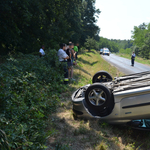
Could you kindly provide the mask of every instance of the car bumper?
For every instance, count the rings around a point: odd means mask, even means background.
[[[80,89],[76,90],[72,95],[72,99],[73,107],[72,109],[75,116],[81,118],[92,118],[92,117],[86,110],[84,102],[84,97],[78,98],[76,99],[74,98],[77,93],[79,90]],[[87,87],[90,85],[86,85]]]
[[[103,55],[109,55],[109,53],[103,53]]]

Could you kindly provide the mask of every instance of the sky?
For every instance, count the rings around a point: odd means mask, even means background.
[[[138,26],[144,22],[145,23],[150,23],[150,0],[96,0],[95,7],[101,11],[98,18],[96,19],[98,20],[96,24],[100,27],[100,33],[99,35],[105,38],[112,39],[118,39],[122,40],[126,39],[131,39],[132,34],[131,31],[133,31],[134,27],[134,26]]]

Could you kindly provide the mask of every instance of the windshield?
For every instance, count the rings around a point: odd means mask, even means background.
[[[107,52],[108,54],[109,50],[104,50],[105,54]]]

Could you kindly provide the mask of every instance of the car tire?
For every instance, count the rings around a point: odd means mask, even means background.
[[[99,112],[105,109],[106,107],[110,107],[111,103],[111,95],[112,95],[110,91],[105,85],[99,83],[95,83],[90,86],[88,88],[85,93],[85,100],[87,104],[91,109],[95,109],[95,111],[99,111]]]
[[[112,81],[113,78],[112,77],[108,72],[104,71],[100,71],[98,72],[94,75],[92,79],[92,83],[94,83],[99,82],[97,83],[105,82]]]

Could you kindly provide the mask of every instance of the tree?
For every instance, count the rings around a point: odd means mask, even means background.
[[[145,37],[146,31],[145,27],[144,29],[142,28],[141,30],[139,27],[135,26],[133,31],[132,32],[133,36],[132,34],[132,39],[134,40],[133,44],[140,47],[143,45]]]
[[[117,44],[114,42],[106,38],[100,37],[100,39],[98,43],[99,43],[99,49],[106,47],[112,52],[118,52],[119,51],[118,44]]]
[[[133,41],[133,43],[134,47],[133,47],[137,55],[139,55],[141,57],[148,59],[150,58],[150,23],[146,25],[145,23],[142,24],[138,26],[139,27],[135,26],[133,32],[132,30],[133,37],[132,35]]]
[[[84,0],[83,3],[83,7],[82,5],[83,9],[81,14],[81,18],[83,22],[83,24],[81,38],[80,43],[82,43],[83,44],[88,37],[88,36],[92,38],[93,37],[95,39],[97,39],[97,35],[98,35],[100,30],[98,26],[95,23],[97,22],[96,17],[98,17],[99,13],[100,15],[100,10],[95,8],[95,0]]]
[[[86,48],[90,51],[92,49],[98,49],[98,45],[95,39],[94,41],[94,38],[90,38],[88,35],[88,38],[86,40],[85,44],[84,44]]]
[[[39,50],[40,46],[44,44],[46,48],[50,47],[51,48],[58,48],[59,43],[61,42],[68,43],[70,39],[73,42],[79,42],[82,46],[88,36],[98,39],[99,27],[95,25],[96,21],[96,15],[100,13],[100,11],[94,8],[95,0],[69,0],[71,1],[65,0],[31,0],[33,1],[27,0],[13,0],[15,1],[9,0],[5,0],[0,3],[0,26],[1,24],[0,33],[0,54],[7,54],[11,51],[14,50],[18,52],[28,53],[35,52]]]

